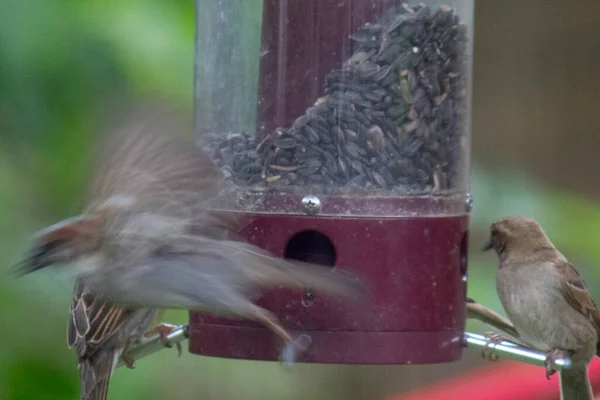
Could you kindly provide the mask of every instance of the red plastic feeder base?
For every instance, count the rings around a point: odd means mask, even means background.
[[[293,258],[342,268],[363,278],[374,298],[373,303],[362,306],[320,293],[309,293],[280,288],[264,292],[257,304],[273,312],[294,336],[305,335],[310,339],[310,347],[296,360],[300,362],[354,364],[416,364],[450,362],[460,359],[465,321],[466,262],[469,218],[463,201],[431,197],[371,199],[322,198],[323,204],[321,215],[242,213],[247,218],[241,233],[249,242],[269,251],[276,256]],[[279,361],[283,344],[270,330],[252,321],[226,319],[199,312],[190,312],[190,352],[201,355],[230,358]],[[381,215],[392,215],[403,209],[403,217],[381,217],[329,216],[335,210],[345,209],[356,210],[366,206],[377,207]],[[298,212],[301,196],[274,197],[265,201],[267,207],[270,200]],[[435,216],[423,215],[423,210],[436,210]]]

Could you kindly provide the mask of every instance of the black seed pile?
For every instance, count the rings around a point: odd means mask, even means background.
[[[293,192],[310,186],[313,192],[320,188],[327,193],[351,193],[357,190],[431,193],[455,189],[462,172],[467,92],[467,36],[466,27],[450,7],[394,6],[378,19],[363,26],[350,36],[352,43],[352,55],[342,66],[326,75],[323,95],[287,128],[279,128],[258,143],[247,133],[240,133],[207,135],[205,148],[235,185],[258,190]]]

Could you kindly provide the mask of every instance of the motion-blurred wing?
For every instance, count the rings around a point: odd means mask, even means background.
[[[201,219],[210,200],[215,198],[220,192],[223,176],[220,170],[207,154],[194,145],[192,130],[185,134],[173,113],[152,106],[143,108],[132,114],[124,125],[113,134],[109,136],[102,153],[102,165],[94,182],[91,194],[92,205],[96,205],[111,198],[121,201],[134,200],[136,207],[143,207],[144,210],[161,215],[187,219]],[[184,138],[191,139],[185,144]]]

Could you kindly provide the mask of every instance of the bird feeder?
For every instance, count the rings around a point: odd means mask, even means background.
[[[469,193],[470,112],[473,0],[432,1],[421,3],[380,0],[275,0],[230,2],[197,0],[195,79],[196,127],[199,141],[226,174],[227,190],[218,210],[241,217],[240,236],[278,257],[293,258],[360,275],[374,299],[363,307],[307,289],[300,291],[278,288],[265,290],[256,303],[274,313],[292,334],[310,339],[307,351],[299,355],[299,362],[357,364],[416,364],[450,362],[460,359],[464,333],[469,213],[471,205]],[[283,345],[270,330],[253,321],[229,319],[194,310],[189,316],[190,351],[195,354],[240,359],[279,360]]]

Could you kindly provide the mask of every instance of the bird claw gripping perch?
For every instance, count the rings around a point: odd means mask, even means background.
[[[159,323],[156,327],[151,330],[148,334],[159,334],[162,345],[167,348],[172,348],[172,343],[168,340],[168,335],[179,327],[177,326],[165,323]],[[176,342],[175,345],[177,349],[179,357],[181,357],[182,349],[180,342]]]
[[[135,369],[135,360],[124,354],[122,354],[121,357],[125,366],[130,369]]]
[[[306,351],[309,347],[312,341],[309,335],[301,334],[293,341],[287,341],[282,351],[281,357],[281,361],[284,366],[290,368],[295,364],[297,357],[298,353],[302,353]]]
[[[572,353],[564,350],[555,349],[547,354],[546,361],[545,359],[546,377],[549,381],[551,376],[556,373],[556,370],[552,367],[556,360],[572,357]]]
[[[498,361],[499,357],[495,352],[495,346],[501,343],[507,339],[501,334],[492,332],[488,332],[483,335],[487,338],[486,344],[482,348],[481,354],[483,358],[487,358],[491,361]],[[493,343],[494,347],[489,348]],[[489,350],[489,354],[485,353]]]

